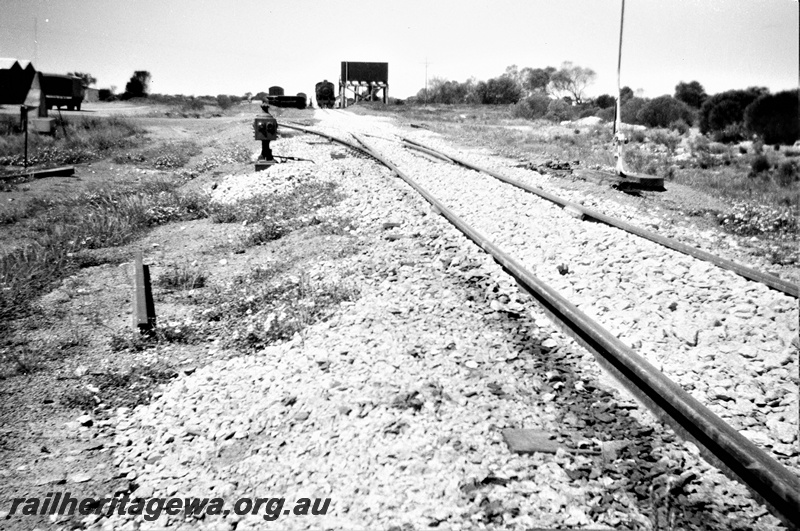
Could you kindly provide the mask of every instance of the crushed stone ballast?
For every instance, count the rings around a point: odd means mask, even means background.
[[[490,255],[527,292],[533,296],[549,316],[572,337],[596,356],[603,366],[622,382],[636,396],[681,435],[697,444],[706,458],[750,488],[781,520],[792,528],[800,519],[800,479],[704,406],[648,362],[526,269],[518,262],[464,221],[363,140],[353,134],[361,146],[332,135],[297,125],[281,123],[281,126],[319,135],[351,148],[360,149],[389,168],[429,202],[435,211],[443,216],[468,238]]]

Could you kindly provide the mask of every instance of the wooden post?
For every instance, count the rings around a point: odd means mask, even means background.
[[[134,281],[133,316],[133,328],[142,332],[150,332],[155,328],[156,322],[156,317],[150,282],[149,266],[143,264],[143,256],[141,251],[137,251],[135,258],[133,275]]]
[[[21,109],[21,126],[24,132],[24,168],[27,169],[28,163],[28,110],[26,106],[22,104]]]

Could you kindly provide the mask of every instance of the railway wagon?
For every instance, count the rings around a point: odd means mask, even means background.
[[[306,108],[307,102],[306,94],[300,93],[295,96],[279,95],[281,96],[268,96],[268,104],[275,107],[292,108],[302,109]]]
[[[315,85],[316,97],[317,103],[320,108],[333,108],[336,96],[334,84],[326,80],[324,80]]]
[[[75,76],[51,74],[41,74],[42,90],[46,99],[46,106],[48,109],[65,107],[69,110],[80,110],[85,94],[85,90],[82,80]]]

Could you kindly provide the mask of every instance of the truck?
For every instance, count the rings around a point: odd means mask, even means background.
[[[64,106],[69,110],[80,110],[85,93],[85,89],[81,78],[69,75],[47,74],[42,73],[41,76],[42,90],[45,96],[47,109],[60,108]]]

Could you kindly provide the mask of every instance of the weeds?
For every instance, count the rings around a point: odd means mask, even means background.
[[[196,142],[190,141],[175,142],[168,143],[136,152],[130,152],[118,155],[113,159],[116,163],[121,164],[130,163],[151,166],[158,169],[174,169],[181,168],[187,164],[191,157],[197,155],[201,152],[201,148]]]
[[[0,320],[22,315],[33,297],[69,274],[76,261],[71,258],[83,250],[122,245],[131,241],[146,228],[173,221],[204,218],[207,211],[207,197],[194,194],[181,194],[176,191],[176,184],[158,181],[129,190],[102,189],[62,199],[47,202],[47,208],[37,212],[29,222],[29,227],[36,234],[30,244],[0,256]]]
[[[258,196],[232,204],[211,204],[210,215],[212,221],[219,223],[233,223],[238,222],[255,223],[256,227],[243,239],[243,244],[247,246],[258,245],[278,239],[293,231],[306,226],[324,224],[332,231],[340,230],[342,218],[331,218],[327,222],[313,215],[318,209],[338,203],[344,197],[338,190],[338,185],[332,182],[303,182],[287,193]]]
[[[360,293],[357,287],[345,281],[327,282],[313,280],[305,273],[299,276],[281,275],[281,266],[276,264],[265,269],[258,268],[245,275],[237,277],[229,286],[205,293],[205,301],[196,301],[202,304],[214,302],[199,315],[207,323],[216,323],[226,330],[228,347],[248,350],[257,349],[279,341],[291,339],[295,334],[308,326],[328,317],[341,302],[356,300]]]
[[[649,137],[650,141],[657,145],[664,145],[670,153],[674,153],[681,140],[681,135],[670,130],[658,129],[650,130]]]
[[[207,279],[204,273],[189,268],[185,266],[181,267],[173,266],[157,278],[156,285],[162,288],[174,290],[190,290],[205,287]]]
[[[51,164],[74,164],[99,159],[118,149],[134,146],[141,143],[145,131],[138,123],[122,117],[94,118],[81,117],[80,119],[58,121],[55,135],[30,135],[29,140],[28,165]],[[12,129],[0,127],[0,166],[22,166],[24,162],[24,139],[22,134]]]
[[[167,382],[176,377],[178,373],[169,366],[146,365],[144,366],[135,366],[126,372],[93,374],[88,377],[89,385],[84,385],[64,391],[59,400],[65,407],[86,411],[93,411],[100,403],[115,407],[127,407],[132,408],[150,401],[153,389],[159,384]]]
[[[796,234],[799,227],[792,208],[784,206],[768,206],[737,202],[725,213],[718,214],[718,220],[723,229],[731,233],[746,236],[766,234],[785,234],[789,235]]]
[[[158,326],[150,332],[144,333],[128,330],[118,333],[112,333],[109,339],[109,347],[113,353],[125,351],[134,352],[140,352],[166,344],[192,344],[201,341],[204,335],[192,321],[188,320],[183,322],[170,322]]]
[[[192,170],[201,173],[209,171],[221,165],[228,164],[235,164],[250,163],[254,149],[250,146],[242,144],[230,144],[232,145],[226,146],[209,156],[203,157],[198,163],[193,166]]]
[[[100,403],[94,394],[84,387],[66,389],[62,394],[59,401],[64,407],[84,411],[90,411]]]

